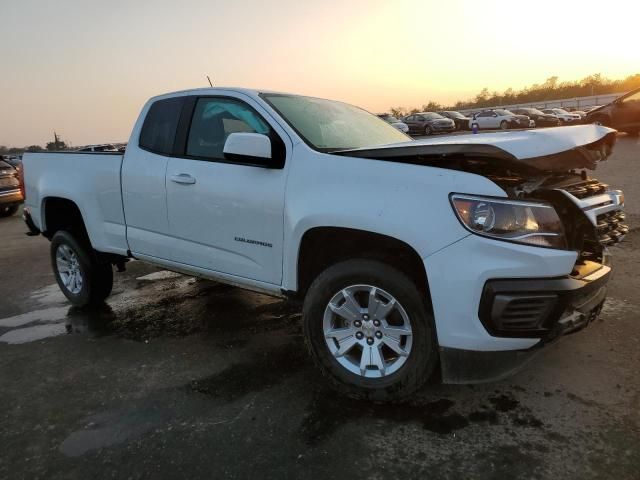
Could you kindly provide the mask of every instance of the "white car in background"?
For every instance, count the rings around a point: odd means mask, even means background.
[[[408,125],[400,120],[396,117],[392,115],[388,114],[378,114],[377,116],[391,125],[398,130],[404,133],[408,133],[409,129]]]
[[[513,128],[530,128],[530,118],[525,115],[517,115],[505,109],[493,109],[479,112],[473,115],[469,122],[470,129],[473,129],[473,124],[476,123],[479,129],[498,129],[507,130]]]
[[[551,108],[547,109],[543,109],[542,112],[544,113],[551,114],[555,116],[564,124],[577,124],[581,122],[582,118],[579,114],[575,113],[571,113],[561,108]]]

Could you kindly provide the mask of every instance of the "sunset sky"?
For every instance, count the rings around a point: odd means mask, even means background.
[[[353,0],[134,0],[0,0],[0,60],[0,145],[20,146],[50,142],[54,129],[72,145],[125,141],[143,103],[151,96],[173,90],[205,86],[207,73],[217,86],[238,86],[278,90],[343,100],[376,112],[394,106],[417,107],[430,100],[446,103],[471,97],[483,87],[498,91],[542,82],[552,74],[569,81],[599,72],[614,79],[640,72],[640,50],[637,39],[640,28],[640,1],[555,1]]]

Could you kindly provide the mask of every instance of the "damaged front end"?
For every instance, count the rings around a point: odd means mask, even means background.
[[[562,220],[567,240],[566,248],[578,252],[577,267],[587,261],[601,263],[605,261],[605,248],[621,241],[629,230],[625,222],[623,193],[589,176],[588,171],[596,169],[598,163],[606,160],[611,155],[616,139],[616,130],[594,125],[552,128],[537,131],[530,131],[444,137],[435,140],[417,141],[365,149],[348,150],[333,153],[364,158],[430,166],[468,172],[486,177],[502,188],[511,199],[545,201],[553,206]]]
[[[608,133],[599,140],[567,151],[541,157],[520,160],[526,169],[511,168],[506,171],[486,171],[485,176],[503,188],[510,198],[542,200],[552,205],[560,217],[564,227],[568,249],[578,252],[577,268],[588,262],[606,263],[606,248],[620,242],[630,230],[625,223],[624,204],[624,194],[589,176],[586,170],[595,170],[598,162],[606,160],[611,154],[615,140],[615,133]]]
[[[552,206],[560,219],[566,240],[560,244],[539,245],[575,251],[577,255],[574,267],[566,277],[549,279],[491,279],[485,284],[478,315],[487,330],[493,336],[538,338],[547,341],[585,326],[598,315],[603,305],[610,271],[607,248],[621,241],[630,229],[625,223],[624,194],[589,176],[588,171],[594,170],[599,162],[607,160],[612,152],[616,137],[614,130],[596,126],[580,126],[548,129],[542,134],[535,132],[518,132],[514,135],[504,134],[470,135],[427,142],[344,152],[348,155],[390,161],[425,165],[468,172],[486,177],[502,188],[509,199],[544,203]]]

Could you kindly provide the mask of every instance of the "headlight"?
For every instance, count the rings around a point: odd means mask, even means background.
[[[452,194],[451,198],[452,204],[457,215],[462,224],[473,233],[484,236],[502,240],[537,246],[557,248],[562,249],[566,248],[566,242],[562,224],[553,206],[546,203],[472,196],[457,194]]]

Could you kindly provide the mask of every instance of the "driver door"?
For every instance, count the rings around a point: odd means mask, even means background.
[[[170,158],[166,170],[167,207],[169,230],[173,240],[172,260],[185,265],[279,285],[282,278],[283,222],[287,158],[284,168],[268,168],[226,158],[223,152],[225,142],[230,133],[243,132],[263,134],[280,143],[289,156],[291,151],[289,139],[279,126],[270,123],[258,104],[252,105],[238,98],[217,96],[196,98],[191,117],[190,126],[186,136],[183,156]]]

